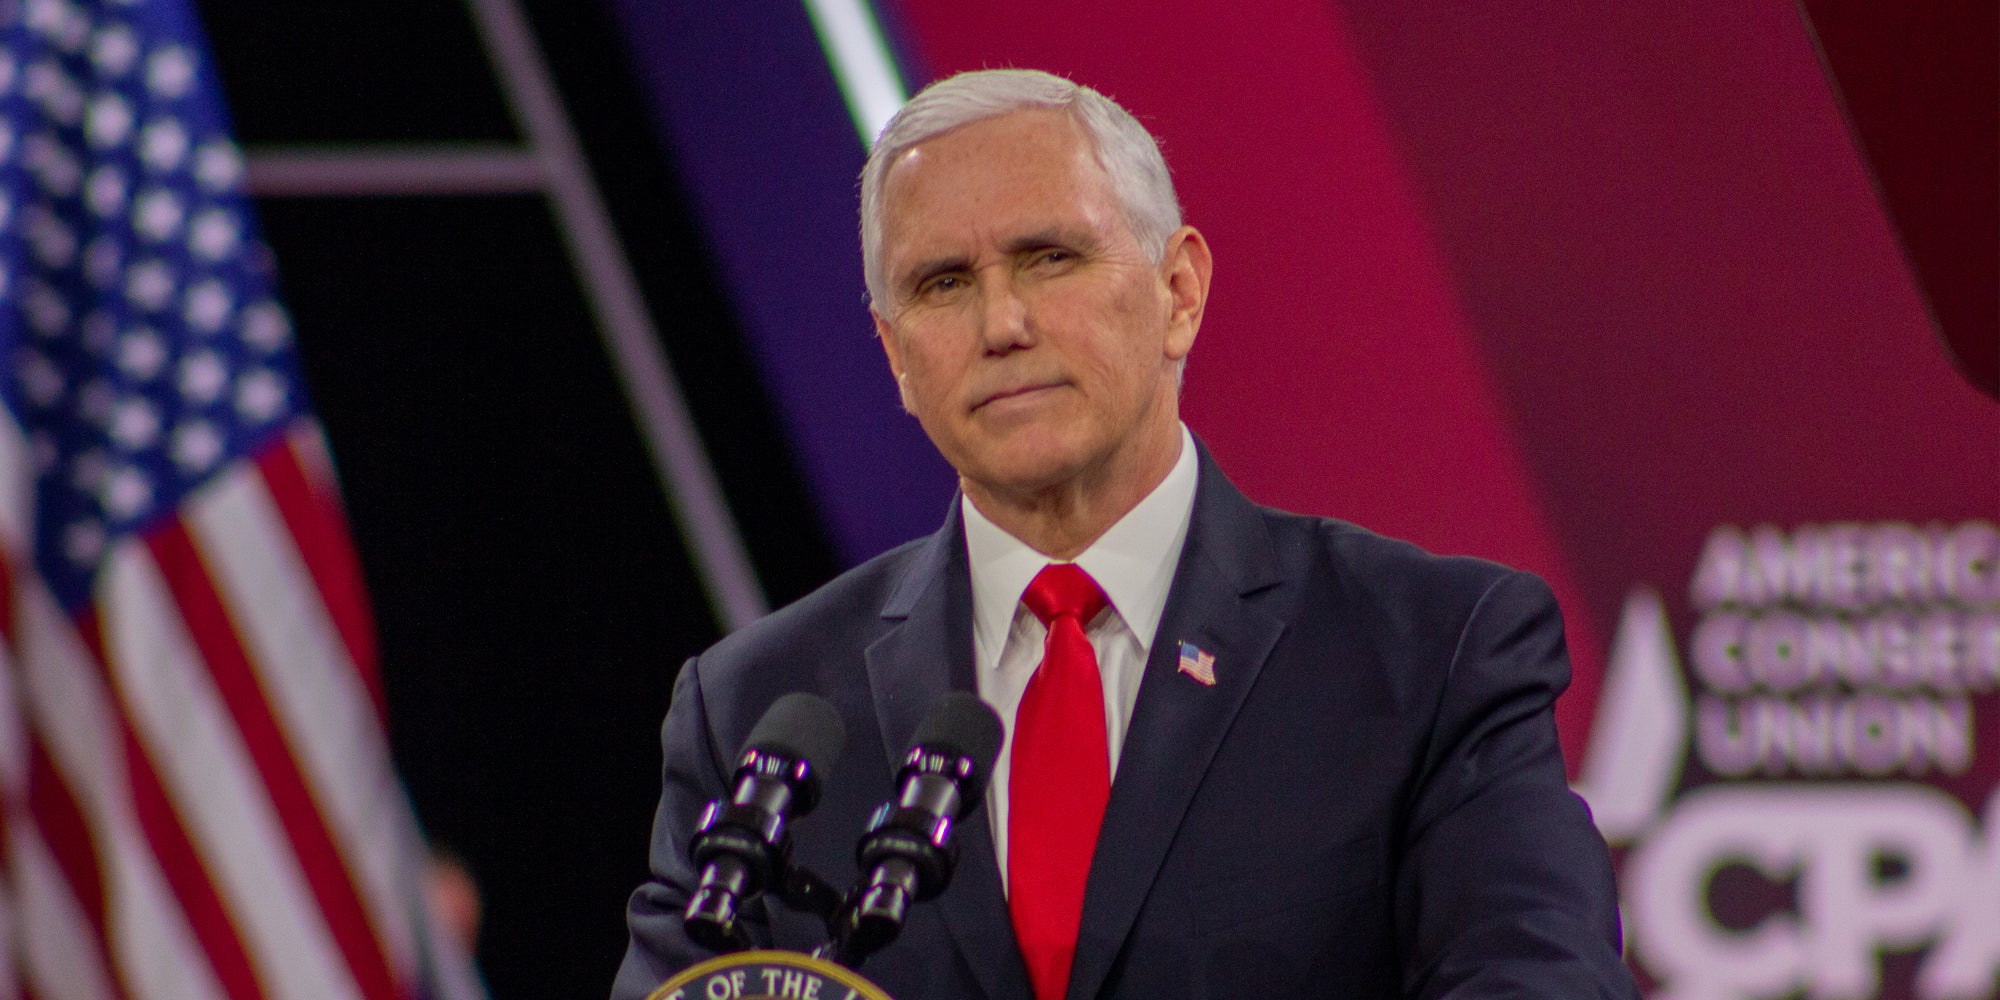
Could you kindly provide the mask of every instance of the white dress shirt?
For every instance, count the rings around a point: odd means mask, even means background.
[[[1125,732],[1187,533],[1197,485],[1196,451],[1189,431],[1182,424],[1180,456],[1162,483],[1073,560],[1097,582],[1109,599],[1109,606],[1085,628],[1097,656],[1103,694],[1110,774],[1115,779]],[[1005,735],[987,793],[988,812],[1003,888],[1007,886],[1008,816],[1011,743],[1018,704],[1042,658],[1047,628],[1020,601],[1030,581],[1052,560],[994,524],[965,496],[961,501],[971,573],[975,670],[979,695],[1001,715]]]

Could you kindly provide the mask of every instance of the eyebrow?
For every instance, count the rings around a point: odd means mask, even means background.
[[[1004,245],[1004,250],[1010,255],[1053,245],[1081,246],[1086,242],[1082,234],[1058,227],[1051,227],[1014,238]]]
[[[1086,230],[1062,227],[1050,227],[1013,238],[1002,246],[1003,253],[1011,255],[1049,246],[1068,246],[1083,250],[1094,249],[1097,244],[1096,238]],[[933,276],[971,268],[971,259],[963,255],[950,255],[924,260],[906,270],[905,287],[914,287]]]
[[[1087,227],[1052,226],[1011,240],[1003,247],[1009,255],[1052,246],[1064,247],[1085,253],[1094,253],[1101,249],[1103,242],[1101,234]]]

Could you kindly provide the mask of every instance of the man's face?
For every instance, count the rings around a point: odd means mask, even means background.
[[[1176,364],[1192,346],[1206,288],[1206,248],[1190,228],[1173,235],[1163,264],[1154,265],[1135,240],[1087,137],[1059,110],[1023,110],[983,120],[919,144],[892,163],[884,189],[882,256],[889,301],[877,304],[875,321],[906,406],[973,492],[1023,498],[1057,489],[1144,476],[1162,454],[1170,465],[1178,439]],[[1185,258],[1200,256],[1199,290]]]

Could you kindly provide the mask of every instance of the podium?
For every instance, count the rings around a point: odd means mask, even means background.
[[[834,963],[791,951],[753,950],[716,957],[681,971],[648,995],[647,1000],[811,1000],[892,1000],[887,994],[854,971]]]

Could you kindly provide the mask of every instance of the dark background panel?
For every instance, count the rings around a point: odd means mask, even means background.
[[[478,958],[496,999],[603,996],[624,948],[623,900],[642,877],[659,764],[657,732],[679,664],[719,635],[544,199],[524,196],[262,198],[257,205],[298,331],[307,380],[336,457],[380,633],[393,749],[428,834],[471,868],[486,903]],[[708,266],[673,164],[654,137],[604,11],[595,2],[525,4],[772,604],[802,595],[832,574],[835,562],[728,306]],[[464,5],[447,0],[251,6],[198,2],[245,148],[513,141],[517,132]]]
[[[1855,0],[1801,0],[1828,72],[1838,87],[1848,122],[1872,169],[1876,184],[1944,339],[1968,377],[1990,395],[2000,395],[2000,246],[2000,83],[2000,5],[1986,3],[1884,4]]]
[[[686,193],[685,166],[666,150],[630,70],[617,23],[602,0],[539,0],[524,4],[624,246],[636,270],[662,340],[772,607],[793,601],[827,580],[840,568],[819,511],[773,401],[708,253],[709,235],[702,230]]]
[[[430,835],[463,857],[483,887],[488,916],[480,956],[499,997],[583,995],[569,979],[608,976],[619,951],[618,899],[640,878],[658,762],[652,745],[679,656],[712,640],[716,632],[576,291],[545,277],[566,265],[541,200],[520,199],[290,200],[263,204],[264,225],[284,264],[308,376],[333,443],[378,620],[394,750]]]
[[[238,3],[197,0],[196,5],[214,50],[239,138],[255,143],[503,141],[515,139],[515,130],[499,91],[492,85],[484,51],[462,4],[443,0],[330,2]]]
[[[839,559],[851,566],[931,530],[956,489],[956,476],[929,444],[917,422],[903,412],[869,319],[856,226],[857,182],[866,154],[823,44],[800,0],[740,0],[719,4],[607,0],[653,114],[650,120],[677,158],[687,202],[702,222],[709,258],[728,294],[771,396],[771,411],[793,441]]]

